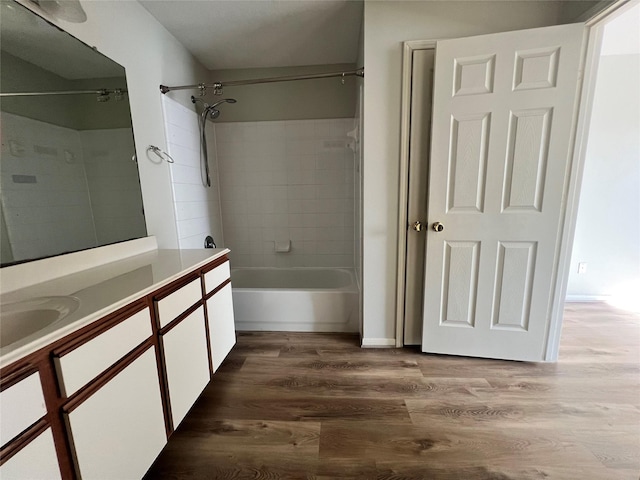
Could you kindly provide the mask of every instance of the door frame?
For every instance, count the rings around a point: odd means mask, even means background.
[[[408,41],[403,43],[402,77],[401,122],[400,160],[398,230],[396,301],[396,348],[404,347],[404,332],[406,281],[406,266],[408,223],[409,171],[411,112],[413,59],[413,52],[417,50],[426,50],[431,49],[435,50],[437,41],[445,39],[438,40]]]
[[[584,40],[580,61],[578,85],[576,92],[576,108],[574,112],[568,176],[563,195],[566,207],[561,216],[556,253],[554,282],[549,313],[549,322],[543,359],[550,362],[557,361],[566,293],[570,269],[570,265],[586,151],[603,30],[605,24],[635,4],[629,0],[620,0],[607,7],[585,22]],[[408,41],[403,43],[402,94],[401,111],[400,166],[398,224],[398,248],[396,282],[396,347],[404,347],[404,312],[406,255],[408,184],[411,106],[412,55],[415,50],[436,48],[436,42],[443,39],[436,40]]]

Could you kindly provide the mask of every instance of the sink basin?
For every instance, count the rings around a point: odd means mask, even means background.
[[[0,309],[0,348],[10,345],[64,318],[79,308],[79,301],[76,297],[64,296],[51,296],[31,299],[26,301],[2,305]]]

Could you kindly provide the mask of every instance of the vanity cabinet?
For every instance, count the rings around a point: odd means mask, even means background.
[[[168,287],[157,294],[154,298],[157,313],[161,347],[163,354],[167,382],[170,429],[176,429],[211,378],[210,356],[207,338],[208,332],[203,300],[202,277],[199,275]]]
[[[204,266],[187,272],[181,277],[3,369],[0,405],[2,409],[0,467],[0,478],[61,478],[65,479],[124,478],[141,478],[145,473],[211,379],[213,374],[235,343],[229,264],[226,254]]]
[[[52,351],[61,396],[65,399],[62,408],[67,434],[74,451],[74,465],[79,478],[136,478],[142,475],[166,443],[166,435],[163,404],[154,343],[151,311],[144,299],[96,323],[95,327]]]

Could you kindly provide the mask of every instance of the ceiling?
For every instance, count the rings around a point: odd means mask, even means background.
[[[331,64],[356,62],[363,12],[363,0],[217,0],[213,1],[183,0],[162,1],[154,0],[139,0],[141,4],[209,70]]]

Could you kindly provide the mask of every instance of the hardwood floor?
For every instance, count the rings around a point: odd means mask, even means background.
[[[560,361],[555,364],[538,364],[420,354],[418,349],[359,349],[358,337],[339,334],[240,333],[236,346],[150,470],[147,479],[422,479],[437,480],[638,479],[640,475],[640,317],[600,304],[568,304],[565,313]]]

